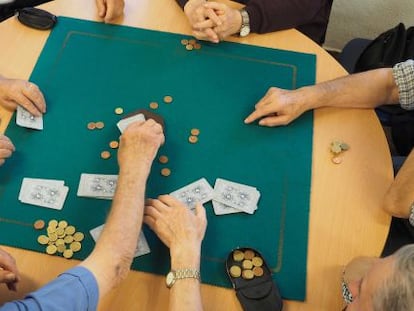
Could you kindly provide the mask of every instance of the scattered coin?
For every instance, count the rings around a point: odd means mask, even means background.
[[[230,270],[230,275],[233,277],[239,277],[241,276],[241,272],[242,272],[240,267],[235,265],[233,265],[232,267],[231,265],[229,272]]]
[[[104,159],[108,159],[112,156],[111,155],[109,151],[102,151],[101,154],[101,158]]]
[[[56,228],[58,224],[58,221],[54,219],[53,219],[49,221],[48,226],[49,227]]]
[[[194,39],[190,39],[189,41],[188,39],[188,44],[192,45],[196,44],[196,40]]]
[[[73,235],[75,233],[76,229],[74,226],[67,226],[65,229],[65,234],[68,235]]]
[[[252,270],[243,270],[242,273],[242,278],[249,280],[254,278],[254,274]]]
[[[342,158],[338,156],[332,158],[332,162],[335,164],[339,164],[342,163]]]
[[[167,156],[163,155],[159,156],[159,159],[158,159],[160,163],[164,164],[168,163],[169,160]]]
[[[50,255],[52,255],[56,253],[57,251],[57,247],[53,244],[49,245],[48,245],[46,249],[46,253]]]
[[[40,220],[36,220],[33,225],[36,230],[42,230],[45,226],[45,222],[43,220],[39,219]]]
[[[166,177],[170,176],[171,172],[172,171],[168,168],[162,168],[161,171],[161,175]]]
[[[109,144],[109,147],[113,149],[117,149],[119,146],[119,142],[114,140],[115,141],[111,141]]]
[[[67,221],[63,220],[58,222],[58,227],[65,229],[68,225]]]
[[[182,39],[181,42],[181,44],[185,46],[189,43],[187,39]]]
[[[70,249],[74,252],[76,252],[80,250],[81,248],[81,243],[77,241],[75,241],[70,244]]]
[[[191,135],[190,137],[189,135],[188,141],[193,144],[197,143],[198,141],[198,137],[193,135]]]
[[[257,266],[255,267],[254,267],[252,271],[253,271],[254,275],[257,277],[263,276],[264,272],[262,267]]]
[[[119,107],[117,107],[118,108],[115,108],[114,112],[116,113],[114,114],[121,115],[123,112],[123,108]]]
[[[72,258],[73,254],[73,251],[70,249],[65,249],[63,253],[63,257],[64,257],[68,259]]]
[[[84,234],[81,232],[76,232],[73,236],[74,240],[78,242],[82,241],[84,238]]]
[[[163,101],[168,104],[172,102],[173,100],[172,96],[166,95],[168,96],[164,96]]]
[[[158,103],[156,102],[151,102],[149,105],[150,108],[155,110],[156,109],[158,108]]]
[[[189,44],[187,44],[185,48],[186,48],[186,50],[190,51],[194,49],[193,45]]]
[[[198,50],[201,49],[201,44],[197,43],[196,43],[193,45],[194,49]]]
[[[39,244],[45,245],[49,243],[49,237],[48,237],[45,235],[40,235],[37,240]]]
[[[96,127],[96,126],[95,122],[90,122],[87,124],[87,128],[90,130],[94,130]]]
[[[104,123],[101,121],[99,121],[95,123],[96,128],[99,129],[103,129],[104,127]]]
[[[191,135],[196,136],[198,136],[200,134],[200,130],[197,128],[192,128],[190,132],[191,132]]]

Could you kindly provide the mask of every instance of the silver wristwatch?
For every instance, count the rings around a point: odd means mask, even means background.
[[[188,278],[192,278],[196,279],[200,281],[200,272],[196,269],[191,269],[187,268],[185,269],[172,270],[167,274],[166,279],[166,285],[169,289],[170,288],[174,285],[177,280]]]
[[[249,16],[246,10],[244,9],[242,9],[238,12],[240,12],[242,18],[242,22],[239,34],[240,34],[241,37],[246,37],[250,32],[250,21]]]
[[[410,225],[414,227],[414,202],[411,206],[411,209],[409,217],[409,221]]]

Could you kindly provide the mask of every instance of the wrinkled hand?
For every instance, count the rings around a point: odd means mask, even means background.
[[[44,97],[42,93],[36,85],[30,82],[24,80],[16,79],[8,79],[0,76],[0,105],[4,106],[7,109],[11,110],[15,110],[18,105],[22,106],[27,110],[33,115],[38,117],[46,112],[46,106]]]
[[[181,247],[188,247],[188,249],[199,249],[205,234],[207,224],[205,208],[200,204],[197,205],[194,213],[172,196],[168,195],[163,195],[156,199],[149,199],[145,208],[144,217],[144,222],[155,232],[165,245],[172,250]]]
[[[9,138],[1,134],[0,135],[0,166],[4,164],[6,158],[9,158],[15,150],[15,148],[13,144]]]
[[[241,13],[236,9],[231,8],[225,4],[214,2],[208,2],[203,5],[204,10],[209,11],[214,11],[219,20],[219,22],[215,19],[210,18],[203,21],[197,23],[193,25],[193,28],[203,32],[207,29],[212,29],[215,34],[217,35],[220,40],[224,40],[228,36],[235,34],[239,32],[242,24],[242,20]]]
[[[7,252],[1,249],[0,250],[0,283],[5,283],[7,286],[9,290],[17,291],[16,290],[16,285],[19,281],[20,280],[20,276],[16,265],[15,259]]]
[[[218,15],[222,12],[217,12],[205,6],[207,0],[189,0],[184,7],[184,11],[191,25],[193,30],[193,34],[197,39],[202,40],[207,40],[215,43],[219,43],[219,37],[212,28],[217,25],[221,25],[221,20]],[[196,25],[201,25],[198,27],[194,26]]]
[[[124,8],[125,4],[124,0],[95,0],[98,11],[98,15],[103,19],[105,23],[108,23],[113,21],[119,17],[123,15]]]
[[[164,143],[165,138],[163,132],[162,126],[152,119],[145,121],[138,121],[129,125],[123,133],[120,139],[120,144],[118,152],[118,161],[121,168],[127,167],[128,168],[132,168],[137,167],[143,163],[150,167],[160,146]]]
[[[292,91],[271,87],[262,99],[255,105],[255,110],[243,121],[248,124],[260,119],[259,125],[271,127],[275,126],[286,125],[301,115],[305,110],[301,103],[300,96],[295,96],[299,93]]]

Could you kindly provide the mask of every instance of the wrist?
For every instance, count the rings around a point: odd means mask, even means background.
[[[200,265],[201,250],[201,246],[195,246],[193,247],[172,247],[170,251],[171,261],[171,270],[175,270],[185,268],[199,269]]]

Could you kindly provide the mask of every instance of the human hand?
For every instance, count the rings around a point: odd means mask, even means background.
[[[240,11],[236,9],[231,8],[225,4],[214,2],[208,2],[203,5],[204,10],[208,11],[212,10],[215,13],[219,20],[210,18],[199,22],[193,25],[193,29],[197,29],[200,31],[204,31],[204,29],[212,29],[215,34],[217,35],[220,40],[224,40],[227,37],[234,34],[239,33],[242,23],[242,17]]]
[[[113,21],[117,18],[123,15],[124,8],[125,4],[124,0],[95,0],[98,11],[98,15],[103,19],[105,23],[108,23]]]
[[[18,105],[23,107],[33,115],[38,117],[46,112],[46,106],[44,97],[42,93],[36,85],[30,82],[24,80],[16,79],[8,79],[0,76],[0,105],[4,106],[7,109],[11,110],[15,110]]]
[[[155,199],[148,199],[144,213],[144,222],[154,231],[164,244],[170,248],[172,260],[176,253],[185,256],[189,256],[193,253],[200,251],[202,241],[204,237],[207,224],[205,208],[200,204],[197,205],[194,213],[172,196],[168,195],[163,195]]]
[[[20,276],[16,265],[15,259],[7,252],[1,249],[0,250],[0,283],[5,283],[7,286],[9,290],[17,291],[16,290],[16,285],[19,281],[20,280]]]
[[[136,121],[128,126],[120,137],[120,143],[118,151],[118,161],[121,169],[125,167],[128,169],[135,168],[139,168],[143,164],[150,168],[152,163],[159,148],[163,144],[165,139],[162,126],[151,118],[145,121]]]
[[[0,135],[0,166],[4,164],[6,158],[9,158],[15,150],[15,148],[13,144],[9,138],[8,137],[1,134]]]
[[[255,105],[255,110],[243,121],[247,124],[251,123],[260,118],[259,125],[271,127],[275,126],[286,125],[290,123],[307,110],[302,103],[300,94],[298,90],[292,91],[271,87],[262,99]]]
[[[189,0],[184,7],[184,11],[191,25],[193,30],[193,34],[197,39],[210,41],[215,43],[219,43],[219,36],[214,32],[213,27],[217,25],[221,25],[221,21],[218,15],[221,13],[205,7],[206,0]],[[199,25],[199,27],[195,27],[195,25]]]

